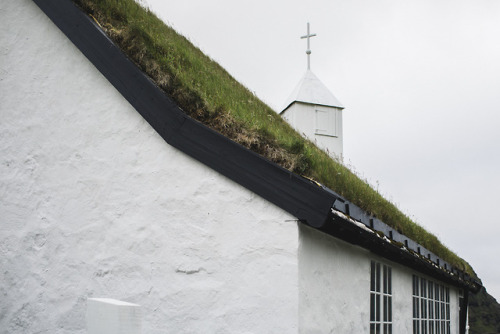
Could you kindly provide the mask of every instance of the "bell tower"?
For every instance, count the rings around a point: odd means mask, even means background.
[[[342,112],[344,108],[338,100],[316,76],[310,69],[310,38],[317,35],[310,33],[310,27],[308,22],[307,27],[307,34],[301,38],[307,38],[307,71],[297,85],[287,100],[280,114],[287,121],[300,133],[317,144],[320,148],[324,150],[333,158],[342,159],[343,151],[343,143]]]

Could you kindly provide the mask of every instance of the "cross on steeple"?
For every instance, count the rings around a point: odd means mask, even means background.
[[[303,36],[301,36],[301,39],[307,38],[307,48],[306,52],[307,56],[307,69],[310,70],[310,56],[311,52],[310,47],[310,37],[313,37],[317,35],[315,34],[311,34],[310,31],[310,25],[308,21],[307,26],[307,34]]]

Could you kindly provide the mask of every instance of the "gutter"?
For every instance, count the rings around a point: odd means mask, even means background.
[[[374,253],[392,261],[411,268],[436,279],[475,293],[479,292],[483,284],[478,280],[446,262],[436,255],[377,219],[369,216],[359,208],[339,197],[339,200],[335,202],[333,207],[325,224],[317,229],[323,232],[348,242],[354,245],[358,245]],[[353,218],[353,214],[358,216],[359,220]]]

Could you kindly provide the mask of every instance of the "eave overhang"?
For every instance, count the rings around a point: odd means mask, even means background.
[[[391,238],[383,232],[361,222],[356,220],[340,211],[332,209],[326,222],[324,225],[316,229],[337,238],[366,249],[373,253],[391,261],[395,262],[441,281],[475,293],[479,292],[482,286],[481,282],[455,267],[446,262],[416,243],[395,231],[386,225],[384,230],[389,230]],[[378,222],[379,227],[385,224],[379,221]]]
[[[372,217],[334,192],[309,180],[291,172],[269,161],[257,154],[234,142],[188,116],[128,58],[108,37],[95,22],[73,4],[72,0],[33,0],[55,24],[144,118],[167,143],[225,176],[293,215],[302,222],[332,236],[360,246],[388,259],[434,277],[474,292],[479,291],[481,283],[443,261],[438,257],[396,231],[376,218]]]

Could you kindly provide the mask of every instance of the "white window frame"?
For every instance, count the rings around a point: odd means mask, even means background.
[[[392,334],[392,268],[389,266],[375,261],[371,261],[370,276],[370,334]]]
[[[450,328],[451,324],[450,317],[450,289],[446,286],[434,281],[423,278],[413,274],[413,334],[450,334]]]

